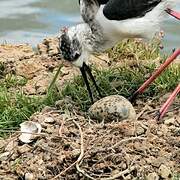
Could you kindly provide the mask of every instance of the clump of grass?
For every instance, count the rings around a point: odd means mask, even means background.
[[[65,85],[63,89],[60,90],[56,87],[51,87],[46,96],[28,96],[23,93],[22,88],[28,81],[24,78],[20,78],[16,76],[12,75],[7,75],[0,78],[0,129],[10,129],[17,128],[21,122],[27,120],[34,113],[41,110],[45,106],[53,106],[57,100],[63,99],[68,96],[79,106],[82,111],[87,111],[87,110],[91,104],[87,91],[81,76],[75,77],[74,81]],[[126,97],[130,97],[134,91],[135,91],[154,70],[157,66],[156,61],[153,61],[160,58],[160,54],[159,49],[157,43],[153,43],[149,45],[136,41],[125,41],[119,44],[112,49],[108,51],[110,58],[114,61],[122,61],[122,65],[118,67],[112,66],[107,70],[99,71],[96,67],[92,67],[95,76],[98,84],[104,96],[115,94],[118,94]],[[175,88],[180,79],[180,73],[178,65],[171,65],[148,89],[141,97],[145,99],[157,96],[157,97],[170,91]],[[98,99],[95,89],[91,83],[91,86],[95,96],[95,99]],[[134,59],[138,62],[133,65],[128,63]],[[0,65],[0,76],[3,70]],[[137,63],[142,60],[145,63]],[[6,134],[0,133],[0,137]],[[165,56],[162,60],[165,60]]]
[[[32,114],[33,113],[38,110],[39,105],[41,104],[38,98],[27,96],[24,95],[22,91],[20,85],[19,87],[18,84],[20,83],[14,79],[9,79],[11,80],[1,82],[0,89],[0,129],[13,129],[17,127],[21,122],[29,118]],[[4,133],[1,133],[0,135],[4,136]],[[17,85],[18,87],[18,91],[17,89]]]
[[[3,77],[5,68],[4,64],[1,62],[0,63],[0,79]]]
[[[53,89],[48,95],[44,97],[40,96],[29,96],[24,94],[22,88],[27,82],[25,78],[12,75],[8,74],[5,78],[0,80],[0,129],[3,130],[11,130],[16,129],[19,125],[21,123],[26,120],[34,113],[41,110],[44,106],[51,105],[52,105],[60,98],[56,89]],[[3,136],[7,134],[5,133],[1,133],[0,131],[0,136]]]
[[[42,96],[35,96],[25,95],[22,90],[23,86],[27,83],[27,79],[10,74],[8,74],[2,79],[0,79],[0,128],[3,132],[3,130],[11,130],[15,129],[20,126],[18,125],[21,123],[26,120],[34,113],[41,110],[44,106],[50,106],[54,104],[60,98],[58,90],[55,88],[44,97]],[[4,136],[8,134],[2,133],[0,131],[0,136]]]
[[[139,61],[140,60],[150,61],[160,57],[159,45],[160,43],[159,39],[155,38],[149,43],[144,43],[140,40],[130,40],[132,39],[125,40],[121,43],[118,44],[111,49],[109,51],[108,49],[109,57],[114,61],[124,60],[123,61],[135,60]]]
[[[118,94],[128,98],[133,94],[144,81],[146,79],[144,74],[151,74],[155,68],[155,64],[148,66],[142,65],[142,64],[137,67],[131,68],[133,67],[124,67],[114,68],[107,70],[100,71],[94,68],[94,72],[97,81],[102,92],[104,96]],[[152,84],[150,86],[145,93],[144,93],[139,97],[146,99],[156,96],[158,97],[174,89],[177,85],[180,75],[180,73],[177,66],[172,66],[163,73],[161,77],[160,77]],[[81,77],[76,77],[73,83],[68,83],[62,91],[62,98],[66,96],[70,96],[76,102],[80,105],[82,110],[85,112],[91,103],[88,94]],[[95,94],[95,99],[98,99],[98,95],[96,93],[95,88],[93,88],[94,96]],[[91,88],[93,85],[91,82]]]
[[[180,178],[180,173],[176,173],[178,174],[174,174],[172,179],[175,180],[179,180]]]
[[[93,66],[94,74],[104,96],[118,94],[128,98],[135,92],[138,88],[152,73],[156,69],[158,65],[157,60],[159,61],[160,57],[160,53],[158,45],[158,42],[154,41],[150,45],[137,41],[128,40],[119,44],[112,49],[108,51],[110,58],[114,61],[120,61],[122,62],[121,66],[117,67],[112,66],[107,70],[100,71]],[[174,89],[177,85],[180,79],[180,75],[179,66],[173,64],[164,71],[160,77],[156,79],[154,83],[150,85],[146,92],[139,97],[145,99],[157,96],[157,98],[162,95]],[[68,83],[62,91],[61,93],[62,97],[69,96],[73,98],[73,100],[79,104],[82,110],[85,111],[88,109],[91,103],[86,89],[81,77],[76,77],[73,83]],[[95,99],[99,99],[94,88],[93,88]],[[133,65],[129,63],[132,59],[137,62]],[[166,58],[165,55],[161,60],[161,64]],[[91,88],[93,85],[91,82]],[[141,63],[138,62],[141,61]]]

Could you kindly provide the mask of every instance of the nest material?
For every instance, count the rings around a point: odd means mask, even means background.
[[[150,174],[154,173],[158,176],[163,176],[160,170],[161,166],[166,167],[169,171],[168,178],[172,177],[174,172],[179,172],[180,168],[179,164],[180,156],[178,130],[178,117],[174,116],[174,121],[163,124],[159,124],[154,120],[150,118],[148,113],[144,113],[145,109],[140,113],[137,121],[127,120],[120,122],[113,122],[105,124],[99,124],[80,115],[74,115],[60,114],[56,109],[46,109],[40,113],[33,115],[30,120],[41,123],[42,127],[42,133],[36,141],[30,144],[21,144],[18,138],[19,133],[8,139],[1,148],[0,169],[0,179],[6,177],[10,179],[16,179],[19,177],[23,178],[28,173],[32,174],[34,179],[102,179],[132,179],[136,177],[144,179]],[[51,117],[54,121],[46,120]]]

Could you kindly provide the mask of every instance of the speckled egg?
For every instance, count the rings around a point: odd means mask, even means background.
[[[122,96],[116,95],[112,95],[101,99],[93,104],[90,108],[89,110],[89,114],[92,119],[96,119],[100,121],[108,122],[113,121],[121,121],[127,119],[136,119],[136,113],[132,105],[127,99]]]

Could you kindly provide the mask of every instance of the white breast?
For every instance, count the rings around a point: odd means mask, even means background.
[[[125,38],[148,38],[148,39],[153,37],[155,32],[158,32],[160,29],[160,23],[163,19],[164,15],[166,14],[164,10],[166,9],[173,0],[168,0],[162,2],[158,5],[151,11],[147,13],[144,17],[138,18],[134,18],[121,21],[109,20],[103,15],[103,7],[105,6],[101,6],[96,16],[96,19],[100,24],[103,30],[104,35],[109,41],[113,41],[113,43],[115,43]]]

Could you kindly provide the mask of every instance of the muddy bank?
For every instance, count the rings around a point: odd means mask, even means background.
[[[164,178],[165,179],[171,179],[180,172],[180,150],[179,127],[180,121],[178,112],[170,113],[163,124],[157,124],[157,121],[152,118],[155,112],[151,108],[152,104],[146,105],[138,115],[138,120],[134,121],[130,120],[126,120],[121,122],[113,122],[104,124],[95,122],[82,114],[78,111],[74,110],[74,115],[61,113],[57,108],[46,107],[41,113],[34,114],[30,119],[31,121],[38,122],[42,125],[42,132],[35,141],[29,144],[24,144],[19,141],[19,137],[20,133],[16,133],[6,140],[0,140],[0,146],[1,150],[0,157],[0,179],[21,179],[30,174],[33,179],[86,179],[90,177],[96,179],[116,179],[116,177],[120,179],[132,179],[136,178],[143,179],[147,178],[148,180]],[[144,104],[142,104],[135,108],[141,109]]]
[[[163,122],[159,123],[154,119],[155,114],[167,97],[162,97],[156,104],[152,101],[142,102],[140,99],[135,106],[137,116],[137,120],[127,120],[120,122],[98,123],[97,121],[90,119],[86,113],[81,111],[75,103],[70,98],[66,98],[56,103],[55,107],[46,107],[40,112],[35,113],[29,120],[42,124],[42,133],[38,136],[36,140],[29,144],[24,144],[19,141],[19,132],[12,134],[8,139],[0,140],[0,179],[77,179],[146,179],[150,180],[155,179],[172,179],[180,173],[180,138],[179,134],[180,114],[177,101],[173,107],[173,111],[169,111]],[[22,91],[28,95],[42,95],[46,93],[48,86],[60,64],[63,63],[62,71],[56,83],[58,87],[62,87],[68,81],[72,80],[75,76],[79,74],[79,70],[66,62],[64,62],[58,54],[58,43],[56,39],[48,38],[38,45],[38,50],[34,51],[29,45],[0,45],[0,63],[4,66],[0,74],[5,77],[9,72],[19,77],[24,77],[28,80]],[[93,57],[91,63],[95,64],[99,69],[108,68],[111,66],[121,65],[120,61],[111,62],[106,54],[97,57]],[[62,112],[63,106],[66,106],[66,112]]]

